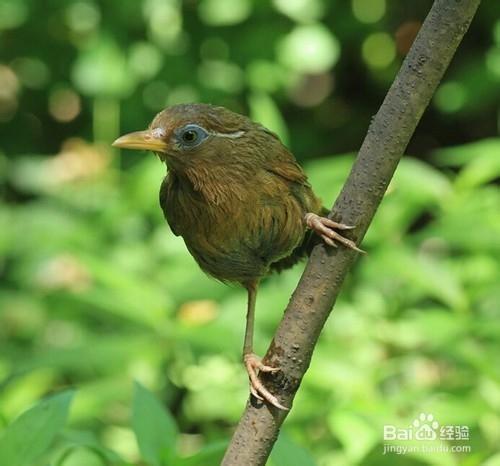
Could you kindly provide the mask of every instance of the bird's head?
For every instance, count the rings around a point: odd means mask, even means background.
[[[172,169],[182,169],[198,161],[205,160],[215,162],[240,152],[237,147],[248,145],[251,133],[262,127],[252,122],[246,117],[224,108],[205,104],[181,104],[167,108],[156,115],[148,129],[127,134],[114,141],[113,146],[122,148],[154,151]]]

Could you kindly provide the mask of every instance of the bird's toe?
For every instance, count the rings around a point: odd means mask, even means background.
[[[249,377],[250,387],[250,392],[256,399],[267,402],[279,409],[286,410],[290,409],[281,404],[276,396],[269,392],[269,391],[258,377],[258,372],[260,371],[270,373],[278,372],[280,369],[262,364],[262,359],[254,354],[248,354],[244,356],[244,363]]]

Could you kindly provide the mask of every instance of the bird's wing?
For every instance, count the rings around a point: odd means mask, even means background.
[[[276,163],[270,164],[267,168],[266,166],[267,170],[289,181],[308,185],[307,177],[301,168],[296,162],[292,161],[280,161]]]
[[[267,131],[270,134],[276,138],[276,142],[279,147],[273,147],[272,152],[273,156],[266,159],[266,169],[271,172],[289,181],[309,186],[307,181],[307,177],[302,168],[296,161],[296,159],[280,141],[274,133]]]

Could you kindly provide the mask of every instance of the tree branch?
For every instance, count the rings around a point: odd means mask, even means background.
[[[381,201],[401,157],[420,119],[466,31],[479,5],[480,0],[436,0],[433,5],[417,37],[376,116],[373,120],[348,178],[332,210],[332,218],[343,223],[357,225],[352,237],[359,245]],[[309,365],[316,342],[340,290],[343,281],[355,259],[356,253],[346,248],[329,248],[319,244],[313,252],[265,357],[266,364],[282,368],[278,374],[263,374],[266,386],[277,395],[284,405],[291,406],[294,396]],[[280,427],[288,413],[250,400],[229,445],[222,464],[226,466],[244,466],[264,465],[278,436]]]

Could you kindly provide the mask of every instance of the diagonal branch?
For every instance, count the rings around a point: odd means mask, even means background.
[[[417,37],[376,116],[373,120],[348,178],[332,210],[332,217],[347,224],[358,225],[352,237],[359,244],[369,226],[397,166],[414,131],[467,29],[479,5],[480,0],[436,0],[433,5]],[[313,251],[303,274],[283,317],[265,358],[268,364],[282,369],[281,373],[263,375],[267,387],[277,394],[284,405],[291,406],[294,396],[309,365],[316,342],[339,292],[344,279],[356,257],[356,253],[346,248],[332,249],[319,244]],[[250,400],[227,450],[222,464],[226,466],[244,466],[264,465],[278,436],[280,427],[288,413],[266,405],[255,404]]]

